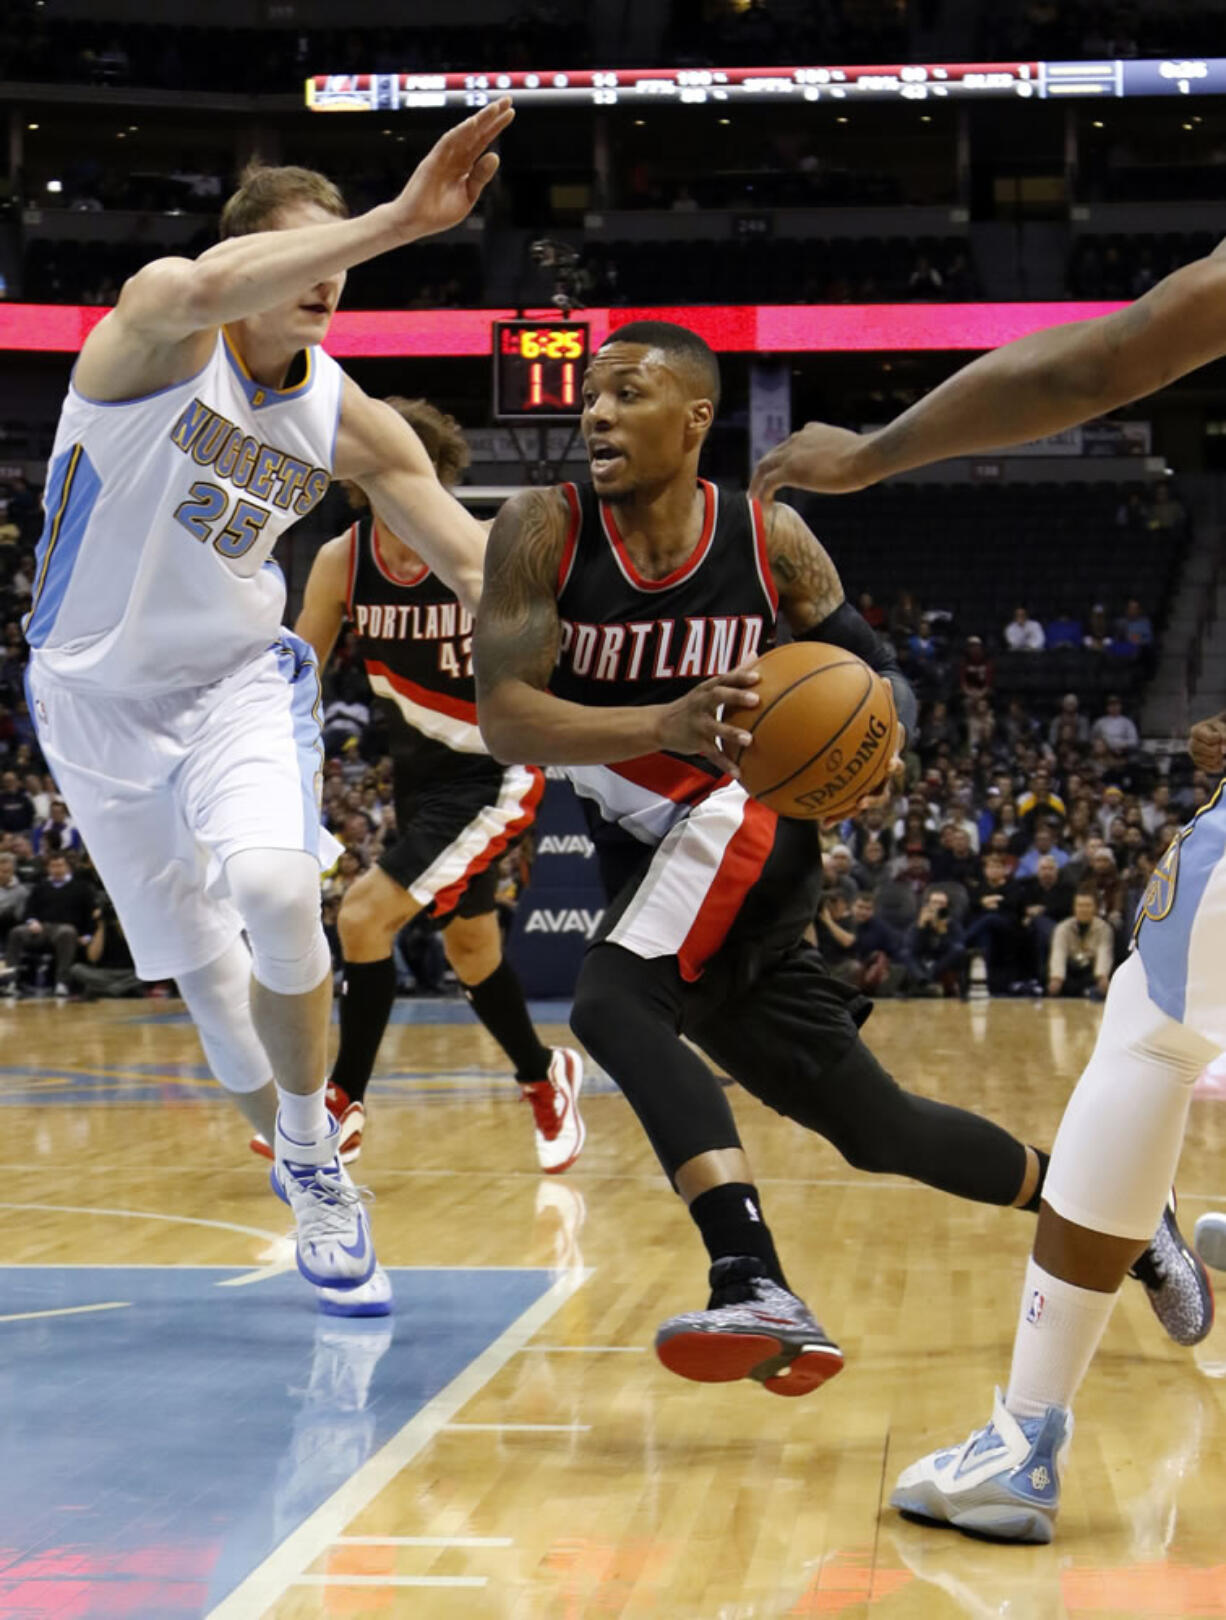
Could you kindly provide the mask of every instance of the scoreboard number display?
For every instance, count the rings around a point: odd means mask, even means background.
[[[588,364],[589,332],[584,321],[496,320],[492,327],[494,416],[499,421],[525,421],[555,419],[577,419],[582,413],[581,383]]]

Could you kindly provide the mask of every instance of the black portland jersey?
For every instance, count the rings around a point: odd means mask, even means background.
[[[701,481],[706,513],[699,541],[687,561],[661,580],[644,579],[638,572],[619,534],[615,507],[601,504],[590,485],[562,485],[571,511],[570,529],[559,568],[557,596],[562,638],[550,690],[563,699],[593,706],[645,705],[672,702],[704,680],[754,658],[775,643],[778,599],[767,560],[762,512],[747,496]],[[658,753],[613,765],[568,767],[567,772],[578,792],[596,802],[604,819],[615,821],[646,842],[658,842],[684,808],[704,798],[724,777],[705,759]]]
[[[350,554],[347,612],[371,686],[390,717],[392,750],[397,759],[428,767],[456,754],[488,756],[477,725],[471,642],[473,620],[447,585],[425,566],[411,576],[398,575],[380,552],[375,525],[367,518],[349,529]]]

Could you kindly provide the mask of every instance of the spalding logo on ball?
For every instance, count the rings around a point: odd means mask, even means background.
[[[852,652],[822,643],[800,641],[770,650],[757,663],[759,704],[752,708],[726,709],[723,719],[751,733],[753,740],[738,759],[743,787],[757,800],[784,817],[839,820],[861,800],[883,787],[894,755],[897,720],[892,690],[888,682]]]

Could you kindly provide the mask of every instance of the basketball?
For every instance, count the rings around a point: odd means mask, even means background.
[[[896,714],[891,686],[855,654],[838,647],[801,640],[770,650],[757,661],[759,706],[725,711],[723,719],[751,733],[753,740],[738,759],[743,786],[757,800],[783,817],[836,820],[882,786],[893,757]]]

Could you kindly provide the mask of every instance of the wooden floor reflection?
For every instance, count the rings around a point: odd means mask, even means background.
[[[1138,1286],[1130,1287],[1083,1393],[1058,1542],[1046,1549],[1004,1549],[905,1524],[884,1505],[897,1470],[936,1443],[958,1439],[989,1414],[993,1383],[1004,1380],[1031,1220],[850,1171],[827,1146],[737,1093],[734,1100],[788,1274],[847,1353],[847,1371],[820,1394],[792,1403],[748,1385],[705,1389],[670,1378],[649,1350],[656,1321],[704,1299],[704,1256],[681,1205],[668,1194],[626,1103],[606,1085],[587,1098],[588,1149],[564,1179],[536,1174],[529,1121],[489,1039],[463,1023],[395,1025],[382,1053],[361,1177],[376,1190],[375,1232],[386,1266],[553,1267],[569,1283],[525,1343],[466,1386],[461,1403],[406,1463],[338,1506],[320,1544],[284,1557],[226,1618],[362,1616],[507,1620],[752,1620],[789,1616],[924,1620],[934,1617],[1226,1616],[1226,1323],[1191,1355],[1165,1341]],[[0,1009],[0,1119],[7,1125],[0,1230],[10,1265],[274,1265],[286,1223],[232,1108],[201,1080],[199,1048],[170,1003],[90,1007],[37,1004]],[[866,1032],[883,1062],[915,1089],[987,1111],[1030,1141],[1049,1146],[1066,1096],[1093,1043],[1097,1008],[994,1001],[984,1008],[941,1003],[883,1005]],[[1206,1207],[1226,1206],[1226,1108],[1212,1097],[1195,1102],[1179,1183],[1186,1226]]]

